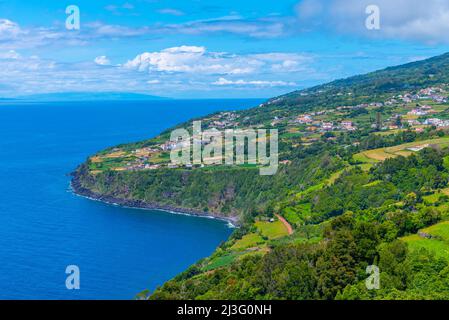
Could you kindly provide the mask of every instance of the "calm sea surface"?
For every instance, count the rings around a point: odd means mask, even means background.
[[[121,208],[86,199],[72,194],[69,188],[70,173],[91,154],[109,146],[146,139],[179,122],[220,110],[242,109],[260,104],[260,100],[176,100],[172,101],[128,102],[35,103],[19,104],[0,103],[0,299],[131,299],[142,289],[153,290],[198,260],[212,253],[220,242],[226,240],[233,230],[224,222],[157,211],[149,211]],[[77,265],[80,269],[81,290],[67,290],[65,284],[66,277],[65,270],[68,265]]]

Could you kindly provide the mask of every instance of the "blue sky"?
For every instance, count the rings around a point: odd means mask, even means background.
[[[0,98],[40,93],[94,91],[134,92],[179,98],[209,98],[270,97],[335,79],[421,59],[449,51],[449,2],[440,0],[385,0],[287,0],[277,1],[229,0],[225,1],[199,0],[140,0],[132,1],[98,0],[94,1],[74,0],[70,2],[49,0],[0,1]],[[369,30],[365,27],[366,7],[369,3],[379,6],[381,26],[380,30]],[[65,25],[66,15],[65,10],[68,5],[78,5],[81,15],[80,30],[66,30]]]

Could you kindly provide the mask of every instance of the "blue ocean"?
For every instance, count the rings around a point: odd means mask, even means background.
[[[198,260],[211,254],[220,243],[228,238],[232,231],[227,222],[159,211],[149,211],[117,207],[80,197],[71,192],[69,174],[90,155],[109,146],[146,139],[179,122],[220,110],[235,110],[256,106],[261,100],[163,100],[159,101],[124,102],[0,103],[0,299],[132,299],[139,292],[145,289],[153,290]],[[67,276],[65,272],[68,265],[77,265],[80,270],[80,290],[68,290],[65,284]]]

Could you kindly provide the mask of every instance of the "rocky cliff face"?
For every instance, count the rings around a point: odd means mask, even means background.
[[[220,211],[226,201],[233,201],[235,194],[233,187],[228,187],[224,193],[215,196],[209,199],[208,206],[201,210],[185,205],[185,206],[141,199],[134,196],[130,187],[125,181],[116,188],[107,189],[107,184],[115,185],[115,179],[110,177],[105,179],[98,179],[88,171],[86,164],[82,164],[76,171],[72,173],[71,187],[75,193],[81,196],[111,204],[134,208],[161,210],[183,213],[198,216],[205,216],[227,221],[235,225],[239,224],[240,218],[236,210],[226,213]],[[175,197],[174,193],[170,191],[166,191],[161,194],[162,198],[170,199]]]

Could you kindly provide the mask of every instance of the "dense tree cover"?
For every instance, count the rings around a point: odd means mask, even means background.
[[[167,283],[152,295],[153,299],[346,299],[449,299],[449,267],[448,260],[437,258],[430,252],[423,250],[410,253],[405,242],[396,239],[438,222],[443,216],[438,208],[426,205],[422,201],[422,194],[410,190],[429,190],[447,186],[449,176],[442,160],[449,151],[428,148],[409,158],[400,157],[380,163],[366,173],[358,167],[344,174],[331,185],[322,189],[307,199],[313,202],[314,223],[330,219],[324,225],[321,243],[310,243],[280,242],[271,246],[270,252],[264,256],[253,255],[237,261],[227,267],[205,272],[197,265]],[[368,290],[365,285],[367,265],[378,264],[381,274],[381,290]],[[413,174],[416,179],[409,179],[409,174]],[[432,279],[431,283],[425,279]]]
[[[152,295],[151,299],[367,299],[413,299],[418,298],[449,299],[449,265],[447,260],[435,258],[433,254],[424,250],[410,254],[405,243],[398,240],[388,242],[384,240],[385,227],[378,223],[367,222],[356,218],[352,212],[335,218],[325,230],[326,241],[319,244],[281,245],[274,248],[264,256],[250,256],[236,262],[229,267],[219,269],[206,273],[201,273],[193,267],[161,287]],[[366,277],[366,266],[377,263],[381,271],[380,290],[368,290],[365,285]]]
[[[404,242],[396,241],[392,243],[382,245],[379,249],[379,267],[381,271],[380,280],[381,285],[379,290],[367,290],[364,281],[348,286],[341,292],[336,295],[336,299],[342,300],[369,299],[379,299],[396,300],[400,299],[415,300],[419,299],[434,300],[445,300],[449,299],[449,265],[446,259],[434,257],[436,255],[425,249],[409,253]]]
[[[381,207],[385,205],[389,207],[401,200],[405,201],[401,209],[412,211],[418,203],[422,201],[422,196],[427,192],[446,187],[449,179],[449,173],[443,164],[443,158],[448,154],[448,150],[443,151],[430,148],[426,148],[418,154],[407,157],[400,157],[388,159],[372,168],[370,173],[364,172],[358,167],[344,174],[332,185],[313,195],[311,199],[314,216],[314,221],[322,221],[333,216],[339,215],[347,211],[357,211]]]

